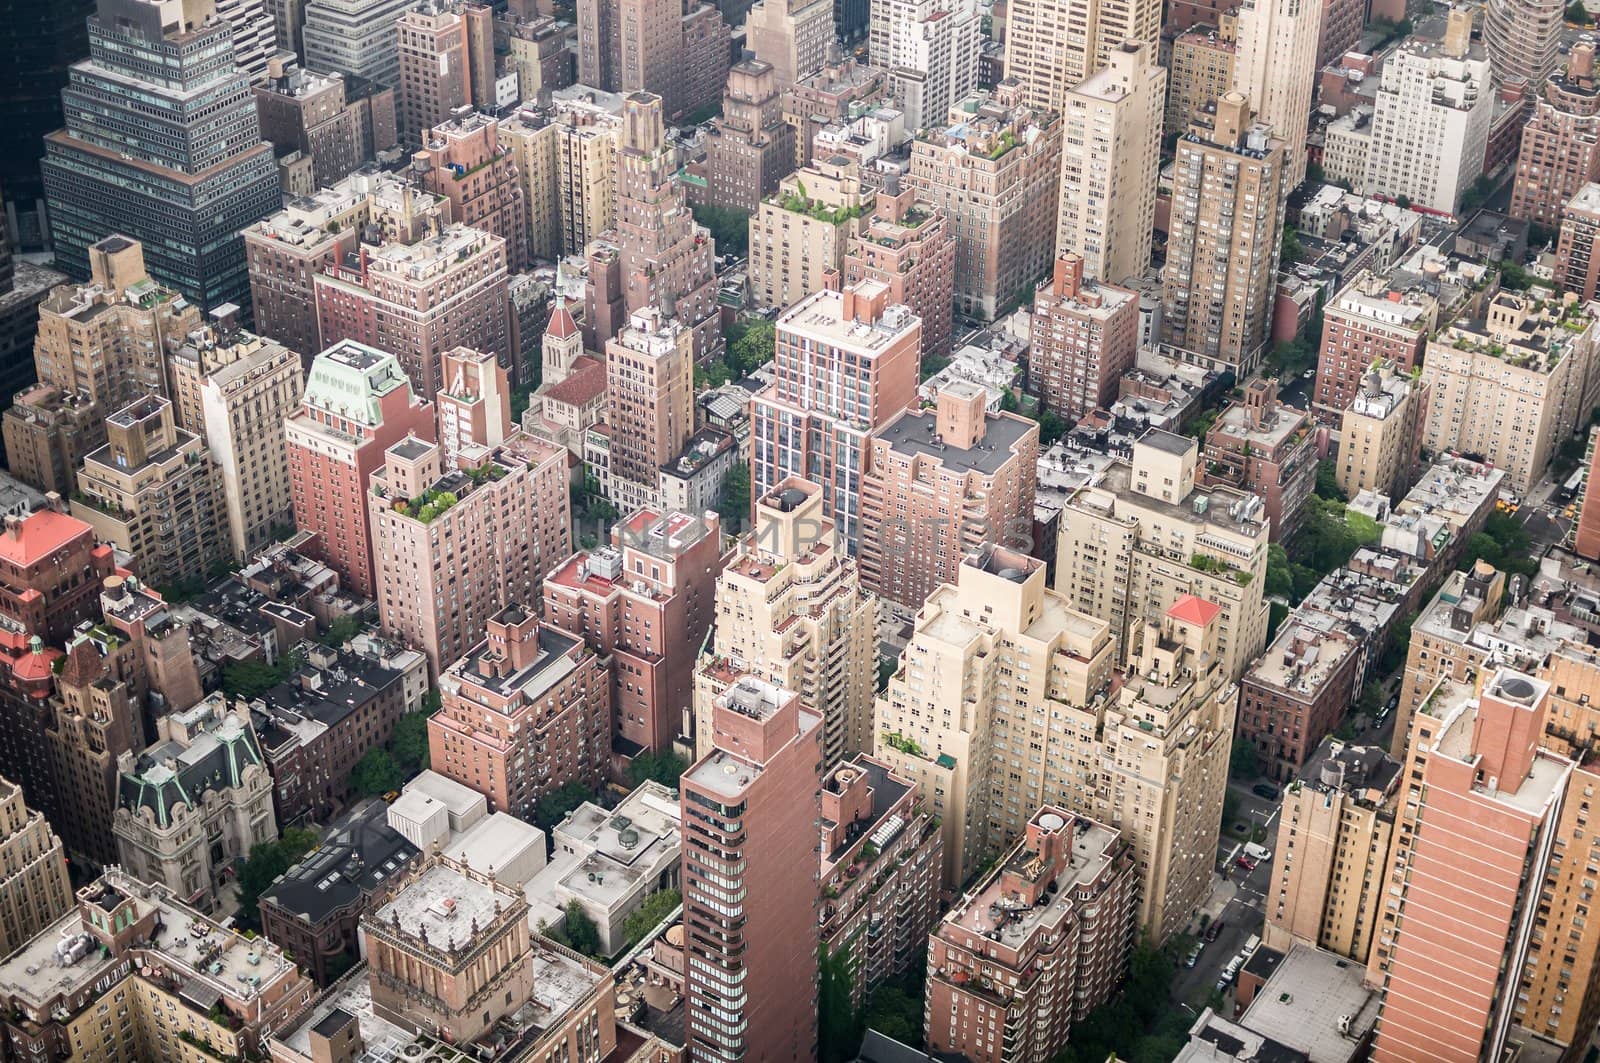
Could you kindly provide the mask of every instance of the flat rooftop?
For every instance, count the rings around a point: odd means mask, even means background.
[[[429,942],[438,947],[465,943],[470,939],[473,923],[482,929],[494,922],[506,899],[488,885],[442,864],[436,864],[411,881],[391,900],[370,917],[377,923],[392,928],[398,915],[400,933],[416,939],[425,935]]]
[[[1272,1040],[1305,1052],[1314,1063],[1339,1063],[1352,1057],[1366,1032],[1377,1022],[1378,994],[1362,983],[1367,968],[1349,959],[1302,944],[1293,945],[1240,1020],[1244,1026]],[[1341,1019],[1350,1019],[1350,1036],[1340,1032]]]
[[[939,439],[936,410],[903,413],[874,435],[886,442],[894,452],[935,458],[949,469],[992,476],[1014,457],[1016,447],[1036,425],[1032,420],[1007,414],[985,414],[985,435],[972,447],[964,449]]]
[[[882,352],[910,334],[920,323],[920,319],[902,304],[890,304],[876,321],[853,320],[845,318],[843,292],[824,290],[812,294],[779,316],[777,323],[779,332],[797,332],[843,348],[873,356]],[[886,287],[877,281],[863,281],[854,289],[862,298],[871,299],[882,294]]]

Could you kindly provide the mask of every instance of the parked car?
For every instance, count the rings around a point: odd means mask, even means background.
[[[1184,964],[1185,968],[1191,968],[1195,967],[1199,958],[1205,947],[1204,941],[1196,943],[1185,957]]]
[[[1236,860],[1237,866],[1248,872],[1253,872],[1257,866],[1256,862],[1244,855],[1239,855]]]
[[[1222,920],[1218,919],[1210,923],[1203,934],[1205,942],[1214,942],[1220,934],[1225,924]]]
[[[1244,845],[1243,850],[1243,854],[1253,860],[1258,862],[1270,860],[1272,852],[1264,846],[1251,842]]]
[[[1279,791],[1277,787],[1269,783],[1263,782],[1253,785],[1252,792],[1257,796],[1269,800],[1277,800],[1279,796]]]

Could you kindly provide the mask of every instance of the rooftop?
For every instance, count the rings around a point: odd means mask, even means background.
[[[388,805],[375,800],[355,806],[332,825],[316,847],[263,892],[262,899],[315,925],[334,912],[376,892],[389,878],[409,867],[420,851],[386,823]]]
[[[844,297],[842,293],[825,289],[807,297],[780,315],[777,324],[779,333],[796,333],[831,344],[865,353],[870,357],[883,352],[920,327],[920,320],[908,307],[898,304],[888,306],[877,321],[847,320],[844,315]],[[886,289],[880,282],[868,280],[857,285],[855,290],[868,298],[881,296]]]
[[[41,509],[15,522],[8,522],[4,532],[0,534],[0,558],[19,567],[26,567],[51,556],[75,540],[87,536],[93,539],[93,530],[90,525],[70,515],[49,509]]]
[[[1018,446],[1038,425],[1032,420],[1008,413],[986,414],[984,435],[973,447],[962,449],[940,438],[936,410],[905,411],[874,434],[874,438],[885,442],[897,453],[916,455],[937,459],[945,468],[965,473],[972,472],[987,476],[995,474],[1016,457]],[[949,387],[974,386],[959,381]]]
[[[1312,1063],[1341,1063],[1354,1057],[1363,1038],[1376,1022],[1380,994],[1363,984],[1366,967],[1332,953],[1302,944],[1293,944],[1241,1019],[1243,1026],[1275,1041],[1306,1053]]]
[[[369,917],[374,924],[397,931],[409,938],[424,940],[438,948],[453,948],[471,943],[474,935],[498,920],[507,898],[486,883],[440,862],[431,866],[405,884],[399,893]]]

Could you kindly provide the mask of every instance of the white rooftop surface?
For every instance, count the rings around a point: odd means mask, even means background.
[[[405,785],[402,796],[396,803],[418,795],[443,803],[452,816],[461,817],[471,815],[474,805],[486,808],[486,800],[483,795],[447,777],[426,769]]]
[[[284,1046],[307,1059],[311,1059],[310,1036],[312,1029],[337,1008],[356,1018],[367,1052],[357,1060],[381,1059],[380,1051],[385,1048],[396,1051],[415,1040],[415,1036],[403,1028],[380,1017],[373,1010],[369,981],[364,966],[359,976],[348,979],[337,994],[323,996],[305,1013],[301,1021],[291,1029],[276,1036]]]
[[[1363,985],[1365,967],[1333,953],[1298,944],[1293,946],[1240,1020],[1245,1027],[1282,1044],[1307,1053],[1312,1063],[1342,1063],[1351,1058],[1360,1042],[1343,1036],[1338,1028],[1341,1016],[1351,1016],[1351,1031],[1358,1036],[1376,1022],[1377,994]]]
[[[536,933],[541,923],[548,927],[561,925],[565,918],[563,903],[559,898],[557,887],[566,876],[584,859],[584,855],[563,850],[558,848],[544,867],[521,888],[529,905],[529,924]]]
[[[541,857],[545,848],[544,831],[504,812],[496,812],[458,835],[453,836],[443,850],[445,856],[454,861],[465,864],[476,871],[485,874],[514,865],[526,851],[536,846]],[[513,886],[520,886],[518,882],[507,882]]]
[[[575,1006],[603,977],[579,963],[551,949],[536,947],[533,952],[533,996],[528,1006],[532,1011],[532,1022],[543,1030]]]
[[[452,943],[465,944],[471,936],[474,921],[481,928],[489,925],[496,917],[501,897],[487,885],[443,865],[434,865],[405,887],[395,898],[378,910],[373,919],[382,926],[390,927],[398,913],[401,933],[416,937],[425,933],[430,944],[446,948]]]

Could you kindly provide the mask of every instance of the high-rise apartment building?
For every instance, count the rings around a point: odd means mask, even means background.
[[[1563,211],[1569,201],[1600,174],[1600,85],[1595,72],[1595,41],[1586,38],[1572,45],[1564,71],[1550,76],[1534,101],[1532,117],[1523,127],[1510,208],[1513,216],[1553,228],[1561,224]]]
[[[1600,184],[1587,183],[1562,208],[1555,264],[1554,281],[1562,290],[1576,294],[1585,302],[1593,299],[1600,290]]]
[[[1180,359],[1243,378],[1256,368],[1265,349],[1273,305],[1285,202],[1285,147],[1274,129],[1251,119],[1250,102],[1239,92],[1229,92],[1196,117],[1187,134],[1177,141],[1162,311],[1162,342]]]
[[[1225,405],[1205,434],[1201,456],[1201,483],[1209,486],[1227,485],[1261,498],[1273,541],[1282,542],[1298,528],[1302,512],[1315,484],[1318,457],[1313,422],[1306,412],[1278,401],[1276,381],[1256,379],[1245,385],[1242,399]]]
[[[392,89],[400,84],[397,23],[400,17],[417,6],[419,0],[304,0],[302,39],[306,66],[313,70],[360,78]]]
[[[858,163],[838,155],[785,175],[775,193],[764,198],[749,223],[749,269],[753,300],[758,306],[779,309],[790,307],[826,287],[836,287],[843,271],[846,252],[861,230],[861,217],[871,209],[873,195],[863,187]]]
[[[560,182],[558,160],[563,127],[548,113],[530,107],[521,109],[497,121],[496,133],[500,147],[507,152],[515,168],[528,223],[527,252],[531,260],[554,261],[562,256],[561,229]]]
[[[344,78],[291,67],[283,57],[273,57],[253,90],[263,138],[285,156],[295,152],[309,162],[309,188],[306,193],[335,184],[361,165],[365,157],[359,104],[346,103]]]
[[[977,86],[979,57],[983,41],[981,20],[974,0],[885,0],[869,5],[869,45],[872,64],[884,72],[890,94],[905,112],[907,129],[918,129],[944,122],[950,108],[968,96]]]
[[[1595,373],[1597,330],[1595,315],[1577,303],[1548,305],[1525,294],[1502,290],[1489,301],[1481,320],[1458,319],[1430,340],[1420,379],[1432,394],[1424,424],[1423,445],[1434,453],[1457,452],[1479,454],[1505,472],[1507,484],[1520,493],[1531,489],[1541,477],[1557,449],[1595,405],[1600,380]]]
[[[905,304],[922,321],[922,342],[926,350],[941,352],[952,350],[955,253],[955,238],[950,224],[943,212],[920,200],[913,188],[902,188],[899,175],[889,176],[873,201],[872,210],[847,248],[844,261],[843,285],[849,287],[869,278],[887,286],[889,303]]]
[[[1135,366],[1140,322],[1139,297],[1134,291],[1086,278],[1084,259],[1075,252],[1063,251],[1055,262],[1052,280],[1035,291],[1032,309],[1031,350],[1028,362],[1028,390],[1039,397],[1042,409],[1074,424],[1093,409],[1108,407],[1118,396],[1120,378]]]
[[[1386,870],[1394,905],[1382,907],[1367,978],[1384,986],[1373,1059],[1382,1063],[1404,1063],[1422,1059],[1463,1063],[1501,1056],[1510,1032],[1519,976],[1528,958],[1534,921],[1545,902],[1540,893],[1551,867],[1573,762],[1538,745],[1552,684],[1508,668],[1490,672],[1475,697],[1423,705],[1411,722],[1400,815]]]
[[[202,438],[219,469],[231,557],[243,560],[294,527],[289,465],[285,444],[285,420],[296,411],[305,381],[299,355],[282,345],[239,328],[230,314],[191,334],[188,342],[169,358],[178,426]]]
[[[1166,77],[1166,70],[1156,64],[1153,44],[1126,40],[1110,49],[1100,70],[1064,93],[1060,104],[1062,117],[1061,168],[1056,244],[1057,254],[1074,253],[1081,256],[1086,277],[1115,283],[1143,276],[1150,262]]]
[[[463,448],[447,466],[440,445],[409,437],[387,448],[384,466],[372,474],[369,503],[376,581],[374,590],[382,630],[424,651],[436,676],[474,645],[489,619],[509,603],[534,608],[545,576],[572,552],[566,451],[518,434],[500,446],[475,442]]]
[[[181,581],[230,555],[228,529],[221,474],[201,436],[176,427],[171,402],[153,394],[116,411],[106,418],[107,444],[87,454],[78,475],[79,492],[72,504],[75,515],[93,526],[101,538],[132,555],[134,571],[146,581],[157,585]]]
[[[646,92],[660,96],[665,117],[676,118],[715,104],[721,96],[729,67],[729,29],[718,8],[708,3],[665,4],[652,0],[581,0],[574,8],[578,30],[577,85],[623,94]]]
[[[1349,408],[1361,392],[1365,376],[1372,366],[1383,363],[1392,367],[1393,372],[1409,375],[1421,364],[1430,333],[1440,324],[1440,306],[1437,296],[1399,271],[1384,273],[1362,270],[1325,308],[1313,403],[1320,419],[1331,420]]]
[[[1509,0],[1488,0],[1483,30],[1483,44],[1493,60],[1496,81],[1525,84],[1535,90],[1555,70],[1562,39],[1562,28],[1566,9],[1556,0],[1539,0],[1516,2]]]
[[[1459,28],[1440,42],[1409,37],[1384,63],[1374,105],[1371,142],[1361,189],[1366,195],[1406,196],[1413,204],[1454,214],[1461,196],[1483,170],[1495,94],[1492,88],[1490,63],[1483,45],[1475,44]],[[1464,9],[1455,9],[1450,19],[1471,21],[1471,14]]]
[[[1136,625],[1123,681],[1113,689],[1116,647],[1108,624],[1073,608],[1061,593],[1046,588],[1044,564],[1020,552],[988,547],[966,559],[955,584],[937,590],[923,607],[900,666],[877,703],[877,756],[913,782],[945,825],[946,884],[960,883],[986,856],[1024,834],[1042,795],[1057,794],[1064,807],[1118,827],[1134,848],[1140,884],[1140,922],[1158,941],[1179,930],[1208,893],[1237,698],[1217,653],[1219,607],[1186,594],[1155,621]],[[1048,702],[1056,707],[1050,722],[1029,715],[1024,707]]]
[[[758,0],[749,9],[746,25],[747,42],[756,59],[772,66],[778,87],[783,89],[811,75],[822,68],[836,39],[832,0]]]
[[[1274,136],[1283,142],[1285,192],[1300,184],[1306,172],[1306,138],[1317,71],[1316,57],[1324,5],[1323,0],[1244,0],[1236,14],[1236,47],[1232,88],[1248,100],[1258,122],[1270,128]]]
[[[433,405],[416,395],[394,355],[348,341],[334,345],[317,357],[308,375],[298,410],[284,424],[296,527],[317,537],[306,549],[338,572],[341,585],[367,598],[375,589],[371,531],[367,511],[369,478],[383,464],[388,448],[409,436],[434,439]]]
[[[815,133],[832,122],[846,119],[853,111],[870,109],[874,105],[893,103],[888,74],[881,66],[864,64],[850,57],[829,64],[816,73],[784,90],[781,103],[784,120],[794,131],[794,168],[810,165],[813,160]],[[873,5],[873,15],[889,14],[890,3]]]
[[[557,149],[557,193],[560,210],[561,247],[564,254],[584,254],[591,243],[615,225],[617,194],[617,149],[622,139],[623,98],[618,95],[577,86],[553,97],[554,117],[561,127]]]
[[[693,335],[681,320],[665,316],[659,308],[649,306],[633,314],[628,326],[606,344],[606,421],[612,433],[609,461],[609,482],[613,504],[629,510],[653,504],[658,490],[660,469],[680,453],[694,431],[693,375],[694,365]]]
[[[400,15],[395,25],[397,37],[398,79],[396,83],[396,111],[402,141],[412,148],[426,140],[427,131],[448,120],[458,108],[472,106],[472,88],[466,20],[457,6],[439,0],[426,0]]]
[[[1029,294],[1031,284],[1045,274],[1053,257],[1061,169],[1062,125],[1059,112],[1035,110],[1025,103],[1023,87],[1009,80],[990,91],[969,96],[952,107],[943,124],[913,141],[909,183],[921,199],[944,211],[953,224],[957,242],[956,302],[962,313],[991,318],[1012,300]]]
[[[804,1060],[815,1058],[820,889],[817,849],[795,840],[814,837],[821,817],[821,720],[797,694],[748,675],[730,681],[711,706],[712,747],[680,779],[684,839],[682,875],[687,1045],[696,1060]]]
[[[1307,943],[1363,964],[1369,954],[1374,924],[1384,901],[1379,896],[1395,820],[1401,765],[1378,747],[1346,744],[1325,738],[1302,778],[1285,789],[1267,896],[1263,944],[1284,953],[1295,943]]]
[[[120,757],[143,749],[145,737],[141,712],[130,684],[115,655],[103,655],[95,640],[83,635],[68,643],[49,706],[50,716],[43,729],[49,763],[37,767],[26,783],[37,791],[42,788],[40,804],[49,816],[71,858],[89,866],[115,864],[117,853],[111,827],[118,801]]]
[[[616,232],[626,312],[631,315],[647,307],[657,308],[692,331],[694,357],[701,361],[721,350],[720,312],[717,305],[713,241],[708,230],[695,222],[688,208],[683,187],[676,180],[676,146],[665,141],[662,98],[647,92],[632,92],[625,98],[623,135],[616,154]]]
[[[489,354],[462,347],[445,353],[442,362],[443,389],[435,396],[437,435],[443,466],[449,469],[474,447],[496,448],[510,438],[515,428],[511,420],[511,389],[508,375]]]
[[[1398,371],[1392,363],[1377,362],[1364,374],[1361,388],[1341,418],[1335,476],[1340,489],[1349,499],[1368,489],[1393,499],[1403,498],[1420,470],[1420,455],[1424,422],[1430,407],[1431,388],[1426,383]]]
[[[820,748],[825,765],[871,749],[875,659],[871,645],[879,614],[878,600],[863,591],[859,567],[843,550],[832,521],[824,515],[821,488],[802,479],[791,477],[756,499],[754,530],[741,539],[716,580],[716,616],[711,643],[703,649],[697,667],[693,735],[698,756],[713,750],[713,702],[736,676],[751,675],[795,693],[821,718]]]
[[[313,985],[281,948],[217,923],[164,886],[149,884],[116,867],[77,892],[75,906],[0,963],[0,998],[9,1014],[29,1017],[16,1023],[10,1036],[16,1051],[43,1058],[67,1052],[104,1059],[191,1059],[265,1054],[268,1033],[310,1002]]]
[[[438,675],[443,707],[428,719],[431,769],[485,796],[491,810],[530,820],[541,797],[574,782],[591,788],[599,782],[610,758],[612,733],[611,678],[602,659],[576,634],[558,629],[521,605],[506,605],[487,622],[484,640]]]
[[[461,345],[493,354],[510,375],[515,372],[510,342],[507,245],[503,238],[479,229],[450,224],[412,243],[361,244],[359,250],[312,276],[320,340],[328,347],[349,340],[395,355],[419,392],[429,396],[441,389],[442,354]]]
[[[1131,461],[1112,464],[1099,484],[1079,492],[1062,511],[1055,585],[1077,609],[1108,620],[1123,658],[1133,650],[1133,629],[1138,620],[1159,617],[1182,595],[1194,595],[1219,607],[1217,646],[1225,676],[1236,680],[1265,645],[1267,606],[1262,594],[1269,532],[1260,498],[1226,486],[1204,487],[1198,477],[1199,452],[1196,440],[1154,429],[1134,443]]]
[[[1027,103],[1039,112],[1066,112],[1066,94],[1106,65],[1113,50],[1129,45],[1147,45],[1151,67],[1162,20],[1161,5],[1146,0],[1114,5],[1094,3],[1090,0],[1023,0],[1008,7],[1005,31],[1005,74],[1025,86]]]
[[[150,276],[206,308],[229,301],[247,306],[249,294],[238,231],[277,208],[281,197],[272,146],[262,141],[249,76],[236,66],[231,24],[213,19],[200,23],[173,0],[102,0],[89,22],[90,56],[73,66],[63,100],[67,128],[49,134],[42,166],[55,259],[70,275],[90,274],[89,246],[116,232],[143,242]]]
[[[608,663],[613,677],[614,745],[632,754],[669,750],[694,707],[694,657],[705,642],[715,613],[717,579],[721,569],[721,525],[714,512],[703,518],[681,512],[663,513],[641,508],[613,526],[609,545],[571,556],[544,579],[543,611],[553,625],[581,635]]]
[[[74,898],[62,842],[41,813],[27,806],[21,787],[9,780],[0,779],[0,949],[11,955],[74,907]]]
[[[957,1054],[976,1063],[1015,1063],[1051,1057],[1067,1047],[1073,1026],[1114,995],[1125,974],[1134,939],[1137,886],[1134,852],[1120,831],[1065,808],[1046,804],[1028,822],[1024,838],[941,919],[928,940],[928,1045],[931,1051]]]
[[[921,345],[921,324],[906,306],[889,304],[887,285],[867,280],[843,291],[825,290],[813,294],[780,315],[776,324],[775,381],[752,399],[752,491],[758,497],[771,493],[781,482],[793,476],[821,486],[825,513],[831,519],[852,556],[860,537],[860,483],[870,434],[916,401]]]
[[[1164,134],[1181,135],[1187,131],[1195,116],[1204,106],[1232,89],[1237,48],[1237,15],[1233,10],[1219,14],[1216,24],[1203,23],[1189,27],[1172,40],[1168,72],[1168,90],[1164,115]]]
[[[865,1000],[869,988],[907,968],[926,948],[928,934],[939,920],[943,840],[937,824],[910,781],[897,777],[885,764],[863,753],[836,763],[822,780],[821,890],[824,900],[819,914],[822,945],[836,962],[847,956],[852,1001]]]
[[[421,149],[412,155],[413,170],[420,171],[422,186],[450,200],[452,221],[495,234],[506,242],[508,266],[512,272],[526,271],[533,265],[529,245],[530,208],[517,162],[510,148],[501,143],[496,119],[477,111],[458,114],[424,131]]]
[[[1241,678],[1237,741],[1250,743],[1257,753],[1263,776],[1285,783],[1295,778],[1326,736],[1339,726],[1360,692],[1367,664],[1368,632],[1359,626],[1344,624],[1340,618],[1311,608],[1294,611],[1282,624],[1272,642]]]
[[[226,21],[232,27],[234,58],[239,71],[255,82],[267,76],[269,63],[279,50],[276,24],[268,5],[268,0],[213,0],[215,19]]]
[[[794,128],[783,121],[780,99],[781,87],[771,64],[758,59],[740,62],[730,69],[720,117],[714,119],[706,137],[707,201],[711,206],[755,212],[762,199],[776,190],[780,180],[794,169]]]
[[[858,551],[864,585],[876,594],[914,612],[938,586],[955,580],[963,558],[988,543],[1025,551],[1031,546],[1039,445],[1037,421],[1008,412],[988,413],[988,389],[970,381],[953,381],[940,388],[932,408],[905,411],[872,434],[861,482],[861,534]]]
[[[309,196],[290,200],[283,209],[243,230],[255,329],[296,351],[307,364],[324,348],[318,321],[315,278],[327,268],[358,254],[363,240],[375,232],[381,243],[413,244],[451,221],[451,204],[442,196],[432,194],[388,172],[363,170]]]

